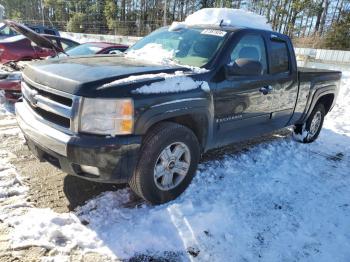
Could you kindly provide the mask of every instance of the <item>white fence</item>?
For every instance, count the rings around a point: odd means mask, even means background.
[[[303,48],[295,48],[295,52],[299,59],[306,62],[311,61],[320,61],[333,63],[337,63],[350,64],[350,51],[334,50],[319,49]],[[117,43],[131,45],[138,41],[141,37],[128,36],[108,35],[88,34],[65,32],[60,32],[63,37],[71,38],[81,43],[88,42],[99,41]]]
[[[107,42],[123,44],[127,45],[131,45],[138,41],[142,37],[129,36],[109,35],[88,34],[78,33],[64,32],[60,32],[60,36],[72,39],[80,43],[91,42]]]
[[[302,57],[302,59],[320,61],[335,63],[339,63],[350,64],[350,51],[334,50],[319,49],[303,48],[295,48],[295,52],[297,56]]]

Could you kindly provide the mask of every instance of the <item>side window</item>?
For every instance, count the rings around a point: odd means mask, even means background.
[[[275,41],[271,40],[271,55],[270,53],[271,59],[271,74],[275,74],[287,72],[289,71],[289,61],[288,48],[286,43],[282,41]]]
[[[233,50],[230,57],[231,61],[229,62],[233,63],[238,59],[243,58],[250,59],[255,61],[259,61],[262,65],[264,70],[264,74],[268,73],[267,72],[267,67],[266,48],[262,36],[254,34],[249,34],[242,37]]]

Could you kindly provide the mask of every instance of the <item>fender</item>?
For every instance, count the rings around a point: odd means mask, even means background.
[[[321,97],[329,94],[333,94],[335,96],[335,100],[334,98],[331,108],[334,106],[336,99],[337,91],[337,87],[334,85],[326,85],[328,86],[324,86],[315,90],[313,95],[311,99],[309,99],[309,101],[306,108],[307,108],[306,115],[305,113],[301,120],[301,121],[303,124],[310,115],[316,104]]]
[[[155,124],[165,120],[183,116],[190,116],[195,119],[204,118],[205,122],[207,126],[203,126],[202,128],[207,130],[206,134],[203,135],[206,136],[202,138],[203,142],[202,146],[205,151],[212,140],[213,134],[214,113],[209,109],[213,108],[211,99],[206,98],[208,97],[199,97],[197,98],[188,98],[170,101],[157,104],[150,107],[141,113],[135,124],[135,128],[134,131],[136,135],[142,135],[146,134],[150,127],[151,127]]]

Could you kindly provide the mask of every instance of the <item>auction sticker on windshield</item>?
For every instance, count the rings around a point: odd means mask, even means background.
[[[209,35],[213,35],[222,37],[226,35],[227,32],[226,31],[211,29],[206,29],[202,31],[201,34]]]

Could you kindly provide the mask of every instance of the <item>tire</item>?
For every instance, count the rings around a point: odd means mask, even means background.
[[[161,122],[151,129],[144,139],[139,160],[129,184],[132,190],[138,195],[147,201],[153,204],[161,204],[173,200],[183,193],[191,182],[197,169],[200,155],[200,149],[198,140],[194,133],[188,128],[179,124],[170,122]]]
[[[296,125],[294,129],[293,137],[298,141],[304,143],[311,143],[317,139],[321,131],[326,113],[324,105],[320,103],[315,106],[315,107],[308,118],[305,124],[303,125]]]

